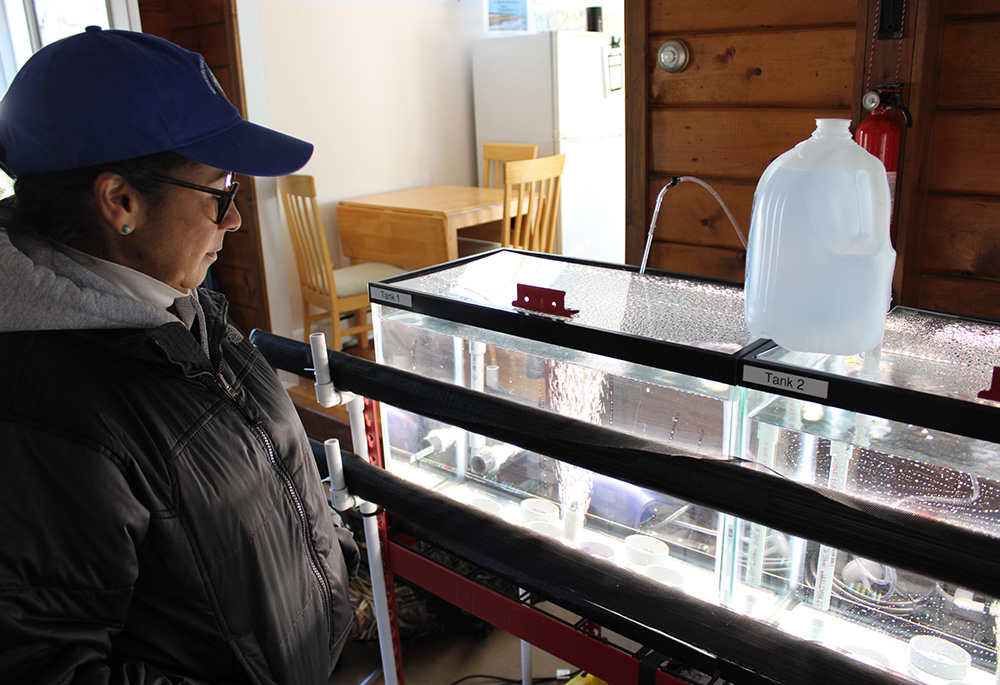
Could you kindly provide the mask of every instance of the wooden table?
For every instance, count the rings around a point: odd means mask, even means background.
[[[479,238],[486,238],[500,242],[500,222],[503,216],[503,189],[457,186],[436,185],[384,193],[343,200],[336,206],[342,251],[353,261],[378,261],[415,269],[457,259],[459,230]]]

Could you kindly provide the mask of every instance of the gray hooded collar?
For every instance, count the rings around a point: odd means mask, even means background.
[[[144,329],[178,321],[171,313],[135,299],[54,247],[48,240],[20,231],[11,233],[0,227],[0,332],[43,330],[74,330],[123,328]]]

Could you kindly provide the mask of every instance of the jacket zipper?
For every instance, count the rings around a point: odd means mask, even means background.
[[[281,479],[296,509],[303,534],[310,569],[320,586],[322,603],[327,625],[329,646],[333,646],[334,640],[332,610],[330,604],[331,589],[328,580],[322,571],[311,535],[311,531],[301,498],[287,472],[278,460],[272,441],[259,423],[254,424],[235,392],[223,377],[220,369],[219,373],[204,371],[194,372],[193,376],[207,376],[214,379],[216,384],[236,407],[244,423],[248,426],[267,453],[271,467]],[[154,339],[154,343],[172,363],[180,363],[159,340]]]
[[[322,602],[328,630],[328,640],[331,646],[334,640],[330,599],[331,590],[327,579],[321,568],[316,550],[311,538],[311,530],[302,500],[286,470],[278,459],[270,437],[259,423],[251,425],[250,420],[236,394],[220,373],[214,376],[217,384],[237,407],[241,415],[267,454],[271,467],[280,478],[296,510],[303,533],[310,569],[320,586]]]

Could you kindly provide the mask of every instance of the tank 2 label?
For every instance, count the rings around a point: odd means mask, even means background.
[[[828,398],[829,382],[820,380],[766,369],[749,365],[745,365],[743,372],[743,382],[766,387],[821,398]]]

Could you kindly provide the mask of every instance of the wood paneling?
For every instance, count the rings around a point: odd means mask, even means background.
[[[244,309],[253,308],[256,304],[260,296],[260,281],[253,271],[226,264],[217,263],[213,268],[213,275],[221,282],[225,284],[225,295],[232,305],[237,305]]]
[[[649,124],[647,110],[647,74],[650,69],[647,50],[648,38],[648,0],[631,0],[625,3],[625,34],[629,37],[625,42],[625,98],[626,120],[625,137],[626,159],[626,263],[640,264],[649,219],[647,215]]]
[[[698,2],[679,2],[675,0],[651,0],[649,32],[730,30],[748,27],[763,28],[827,25],[837,24],[854,25],[856,21],[857,4],[842,1],[807,2],[789,2],[785,0],[702,0]]]
[[[644,156],[645,178],[629,177],[629,214],[626,252],[630,262],[639,263],[657,193],[670,176],[693,176],[709,184],[725,201],[745,236],[748,232],[753,193],[760,176],[774,158],[811,135],[817,117],[851,118],[858,71],[856,66],[858,6],[832,0],[793,4],[782,0],[747,1],[713,0],[696,3],[649,0],[647,29],[641,51],[643,86],[641,107],[631,100],[627,130],[641,117],[646,128],[645,141],[629,146]],[[708,191],[691,182],[668,191],[654,237],[650,267],[728,280],[743,280],[744,248],[721,207]],[[686,70],[671,74],[656,66],[656,52],[668,37],[686,41],[691,57]],[[632,79],[638,79],[635,53],[625,60]],[[633,3],[626,3],[627,27],[636,25]],[[631,208],[633,202],[643,207],[641,213]]]
[[[856,121],[868,114],[859,107],[863,94],[883,83],[904,83],[908,88],[913,86],[910,78],[911,64],[915,43],[917,17],[924,14],[921,0],[910,0],[904,8],[903,16],[902,39],[877,39],[878,21],[883,4],[883,0],[860,0],[858,8],[858,50],[854,59],[858,77],[855,82],[854,101],[857,106],[854,117]]]
[[[663,196],[654,234],[655,240],[725,248],[735,250],[743,250],[743,244],[721,205],[710,192],[696,183],[687,181],[670,188]],[[717,181],[709,177],[703,179],[717,192],[732,214],[740,231],[745,238],[748,234],[753,197],[756,186],[755,182]],[[660,178],[650,181],[649,207],[655,207],[656,196],[669,180]]]
[[[650,268],[695,275],[709,275],[714,278],[743,283],[745,271],[745,253],[741,250],[732,250],[654,241],[650,254],[649,261]]]
[[[224,24],[226,20],[226,3],[216,0],[171,0],[167,3],[170,8],[171,16],[171,22],[174,27],[195,27],[219,24]]]
[[[996,3],[950,2],[934,8],[945,17],[930,24],[921,38],[927,45],[924,71],[934,83],[918,104],[921,127],[914,143],[921,162],[905,166],[909,195],[902,200],[913,208],[899,228],[913,236],[906,258],[902,303],[965,315],[1000,319],[1000,139],[1000,62],[1000,7]]]
[[[679,38],[687,43],[691,55],[692,67],[675,74],[658,68],[651,71],[650,106],[704,105],[751,105],[851,107],[853,63],[843,57],[852,54],[855,44],[854,26],[805,30],[756,31],[719,34],[672,34],[670,38]],[[662,40],[651,40],[648,50],[651,55],[656,55]]]
[[[932,194],[927,202],[927,224],[934,229],[928,231],[923,252],[925,256],[923,264],[924,270],[946,274],[969,276],[1000,281],[1000,197],[941,196]]]
[[[933,170],[928,179],[928,186],[930,190],[973,193],[1000,194],[1000,111],[940,111],[935,115],[931,151]]]
[[[220,256],[224,253],[227,255],[229,263],[236,264],[246,263],[254,258],[258,250],[257,242],[253,236],[246,232],[242,230],[230,233],[226,236],[223,249]],[[244,206],[239,208],[242,216],[245,210]]]
[[[948,0],[945,8],[946,16],[951,17],[990,16],[995,16],[1000,15],[1000,7],[998,7],[996,0]]]
[[[950,313],[992,319],[997,319],[997,304],[1000,300],[1000,283],[976,279],[930,275],[921,276],[920,290],[921,296],[916,305],[921,308]]]
[[[148,3],[144,3],[141,16],[141,20],[143,31],[152,35],[163,36],[168,35],[170,28],[169,16],[163,11],[150,11],[147,7]]]
[[[718,178],[758,179],[772,159],[810,136],[815,127],[816,117],[849,117],[848,110],[784,108],[743,108],[709,109],[670,108],[653,110],[650,114],[652,135],[650,172],[677,175],[711,176]]]
[[[207,25],[178,27],[172,25],[170,33],[170,40],[186,48],[202,55],[209,66],[214,72],[217,67],[231,65],[230,48],[227,41],[226,25],[221,23]],[[226,88],[227,84],[223,84],[227,94],[232,101],[232,87]]]
[[[996,66],[1000,61],[1000,41],[996,40],[1000,33],[1000,16],[982,21],[951,21],[946,23],[943,30],[939,77],[937,81],[936,105],[941,108],[1000,108],[1000,71]]]
[[[939,79],[939,60],[944,8],[942,3],[935,0],[918,0],[915,12],[908,13],[908,17],[915,16],[911,29],[912,58],[906,79],[900,81],[907,84],[907,103],[915,125],[905,133],[905,145],[901,151],[900,177],[897,185],[894,232],[897,262],[893,280],[893,291],[899,295],[895,303],[910,306],[919,306],[919,293],[921,270],[921,254],[926,223],[927,179],[933,175],[930,165],[930,146],[934,117],[934,96]]]

